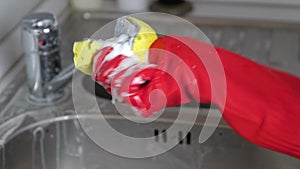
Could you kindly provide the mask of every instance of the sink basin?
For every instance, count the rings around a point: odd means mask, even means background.
[[[250,143],[238,135],[222,120],[218,127],[211,137],[205,142],[200,144],[198,141],[207,113],[205,109],[200,109],[196,122],[190,131],[186,131],[184,126],[188,123],[181,123],[173,133],[169,133],[168,130],[174,121],[175,117],[163,115],[151,123],[137,123],[116,113],[110,100],[97,97],[97,101],[100,107],[104,105],[106,109],[103,113],[103,118],[99,119],[99,114],[91,109],[83,109],[87,112],[83,114],[76,114],[72,109],[59,112],[54,106],[50,108],[47,106],[41,107],[35,111],[26,111],[7,121],[0,125],[0,169],[81,169],[122,168],[127,169],[144,168],[154,169],[152,168],[208,169],[218,168],[231,169],[280,169],[284,168],[297,169],[300,167],[300,160],[292,157],[265,149]],[[93,125],[106,122],[118,132],[130,137],[141,138],[153,137],[147,145],[153,148],[166,145],[171,142],[180,141],[177,145],[168,151],[153,157],[143,158],[130,158],[119,156],[109,152],[98,144],[89,134],[91,132],[99,133],[99,137],[105,137],[102,132]],[[88,86],[92,86],[93,82],[87,80],[87,76],[79,74],[72,83],[86,92],[80,94],[83,97],[94,97]],[[25,91],[20,90],[16,95],[20,97],[18,102],[14,100],[15,106],[23,104],[27,101],[21,99]],[[55,106],[61,107],[67,102],[71,105],[69,98],[68,101],[64,101]],[[82,125],[82,120],[87,120],[89,125]],[[121,139],[116,144],[122,144],[127,143]],[[87,127],[90,132],[86,132]]]
[[[163,168],[175,168],[213,169],[217,168],[228,169],[300,169],[300,160],[289,156],[268,150],[252,144],[239,136],[222,120],[213,135],[205,142],[200,144],[198,140],[200,133],[207,115],[207,107],[201,106],[196,122],[191,130],[187,131],[178,127],[173,138],[167,131],[176,117],[176,114],[164,113],[157,119],[151,123],[140,124],[120,116],[111,102],[111,96],[100,86],[94,87],[94,83],[89,77],[82,74],[78,77],[78,81],[73,81],[73,84],[82,89],[80,95],[86,95],[93,98],[96,93],[98,106],[102,108],[105,120],[116,130],[125,135],[139,138],[154,137],[149,146],[162,145],[175,141],[180,143],[170,150],[158,156],[140,159],[128,158],[112,154],[99,146],[85,131],[80,122],[82,120],[88,120],[92,123],[99,123],[98,114],[92,109],[83,109],[87,114],[75,114],[70,83],[66,90],[66,95],[63,100],[52,105],[37,105],[26,100],[26,87],[23,83],[25,76],[24,71],[19,74],[17,87],[10,90],[16,90],[12,99],[7,99],[0,113],[0,169],[100,169],[104,168],[108,169]],[[286,71],[299,76],[299,65],[298,46],[300,42],[298,30],[270,28],[265,28],[250,26],[219,25],[196,23],[203,30],[214,44],[235,51],[263,64]],[[99,19],[100,14],[90,15],[89,19],[83,17],[81,13],[72,12],[62,26],[63,37],[62,42],[62,64],[67,65],[72,62],[72,46],[73,42],[90,36],[100,27],[114,18]],[[200,105],[192,103],[184,106],[186,111]],[[289,57],[279,57],[279,55],[287,52]],[[165,110],[172,112],[177,107]],[[92,125],[89,130],[96,130]],[[118,141],[122,143],[123,139]]]
[[[8,125],[9,130],[0,134],[0,169],[84,169],[100,169],[104,168],[113,169],[120,168],[127,169],[143,168],[148,169],[159,168],[164,169],[168,168],[177,169],[212,169],[216,168],[233,169],[280,169],[284,168],[297,169],[300,167],[300,160],[289,156],[268,150],[248,142],[237,134],[222,120],[218,127],[210,138],[205,143],[199,143],[198,139],[204,124],[207,114],[206,108],[201,108],[196,121],[191,130],[187,131],[184,125],[189,123],[181,123],[172,134],[168,130],[176,118],[173,109],[167,110],[172,112],[164,113],[154,121],[150,123],[138,123],[131,120],[138,117],[130,115],[125,118],[118,113],[111,101],[102,94],[104,89],[97,90],[100,97],[96,97],[99,108],[105,108],[103,112],[103,118],[99,118],[99,114],[91,108],[83,108],[85,112],[82,114],[76,114],[74,110],[69,110],[61,112],[53,112],[54,108],[50,111],[45,108],[35,112],[25,112],[16,122],[12,121],[8,121],[0,126],[0,131],[2,126]],[[153,148],[166,145],[171,142],[177,141],[180,142],[176,146],[162,154],[153,157],[143,158],[130,158],[124,157],[111,153],[101,146],[98,143],[89,133],[99,133],[99,137],[105,137],[105,134],[97,128],[94,124],[104,123],[107,122],[112,128],[120,133],[130,137],[139,138],[147,138],[152,137],[150,142],[146,145]],[[80,96],[85,100],[88,98],[95,98],[93,94],[93,88],[94,82],[85,75],[75,72],[73,82],[73,88],[84,91],[79,91]],[[125,140],[119,139],[116,146],[126,144]],[[186,105],[187,110],[196,104]],[[84,120],[89,122],[83,124]],[[150,148],[145,151],[151,151]]]
[[[63,116],[49,119],[33,124],[19,128],[14,133],[1,148],[1,169],[51,169],[55,168],[64,169],[80,169],[84,168],[88,169],[115,168],[133,169],[138,168],[147,168],[151,169],[155,168],[192,169],[190,168],[205,169],[221,168],[228,169],[256,169],[260,168],[267,169],[280,169],[284,168],[295,169],[300,167],[300,160],[296,159],[258,147],[249,143],[237,135],[229,128],[223,127],[219,127],[213,135],[208,141],[202,144],[198,143],[197,138],[201,129],[201,125],[196,125],[178,145],[166,153],[151,158],[139,159],[133,159],[116,156],[104,150],[92,141],[82,128],[78,119],[87,119],[91,121],[96,120],[95,115],[77,116],[68,114]],[[165,122],[159,121],[141,126],[141,124],[133,123],[129,121],[115,117],[105,118],[113,128],[126,135],[138,137],[147,137],[154,136],[168,128],[169,124]],[[168,137],[160,137],[158,136],[153,138],[153,144],[159,142],[166,145],[170,141]],[[179,128],[177,140],[183,134]]]

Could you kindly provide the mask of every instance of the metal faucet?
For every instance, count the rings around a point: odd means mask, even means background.
[[[61,70],[60,52],[60,30],[56,19],[54,15],[50,13],[36,13],[27,16],[23,18],[22,23],[22,43],[25,54],[26,61],[27,75],[27,82],[29,90],[29,99],[38,102],[53,102],[61,98],[64,95],[63,88],[70,80],[73,74],[74,64],[69,66],[63,70]]]

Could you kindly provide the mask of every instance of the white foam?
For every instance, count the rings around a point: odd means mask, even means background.
[[[155,65],[142,62],[138,57],[138,56],[133,53],[132,48],[132,38],[131,38],[124,34],[123,34],[118,37],[116,37],[103,41],[102,49],[103,48],[108,47],[112,47],[113,49],[109,54],[105,56],[102,62],[99,67],[96,67],[96,62],[101,54],[99,54],[94,58],[93,69],[94,73],[99,71],[105,62],[109,61],[115,58],[120,55],[124,55],[128,58],[123,59],[117,68],[109,75],[108,74],[110,70],[106,70],[103,75],[108,75],[108,76],[108,78],[105,83],[107,84],[111,84],[112,79],[114,79],[114,86],[111,86],[112,102],[114,104],[117,102],[123,102],[125,96],[126,97],[131,96],[135,93],[130,94],[126,92],[124,92],[120,93],[119,91],[122,86],[125,79],[132,74],[147,68],[155,66]],[[144,81],[141,77],[135,77],[132,82],[134,84],[141,84],[145,83],[145,79]],[[116,79],[114,77],[122,71],[126,72]],[[138,99],[140,98],[135,98],[136,100],[142,104],[141,100]]]

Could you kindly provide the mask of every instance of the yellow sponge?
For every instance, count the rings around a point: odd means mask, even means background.
[[[138,57],[141,61],[146,62],[147,60],[147,51],[153,42],[157,39],[157,35],[155,31],[146,23],[138,19],[133,17],[127,16],[128,17],[123,17],[126,19],[135,26],[137,26],[138,30],[138,31],[133,41],[132,50]],[[74,60],[75,67],[79,70],[86,74],[90,75],[92,74],[93,58],[96,52],[101,48],[102,44],[101,42],[97,41],[87,40],[83,40],[85,41],[75,42],[73,46]]]
[[[95,53],[100,49],[102,43],[97,41],[83,40],[85,41],[75,42],[73,46],[74,60],[75,67],[79,70],[86,74],[91,75],[92,73],[93,58]]]
[[[130,21],[132,22],[139,27],[139,30],[134,40],[132,48],[133,52],[138,56],[141,61],[146,62],[147,51],[150,47],[153,42],[158,38],[156,33],[154,29],[149,25],[141,20],[133,17],[127,16],[126,18]]]

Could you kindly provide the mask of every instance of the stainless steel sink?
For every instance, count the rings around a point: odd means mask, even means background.
[[[182,168],[213,169],[217,168],[232,169],[300,169],[300,160],[289,156],[268,150],[252,144],[239,136],[222,120],[213,135],[205,143],[199,144],[198,138],[207,115],[207,108],[201,108],[193,128],[189,132],[178,128],[176,137],[169,137],[166,131],[170,126],[176,117],[176,107],[168,109],[155,122],[142,124],[133,122],[123,117],[117,112],[108,95],[100,88],[96,88],[98,106],[103,110],[104,118],[114,129],[128,136],[141,137],[147,137],[154,136],[152,144],[166,144],[175,140],[181,141],[174,148],[163,154],[151,158],[135,159],[121,157],[110,153],[98,146],[86,133],[79,121],[85,119],[91,121],[91,130],[97,130],[92,127],[93,122],[99,122],[98,114],[92,109],[84,109],[86,114],[77,115],[74,110],[71,87],[75,85],[82,90],[80,94],[94,98],[94,83],[85,75],[79,74],[72,83],[65,89],[66,95],[61,101],[50,105],[39,105],[26,100],[26,86],[22,83],[25,79],[24,72],[20,72],[15,86],[7,89],[14,91],[8,99],[0,99],[7,100],[0,105],[0,154],[0,169],[64,169],[71,168],[75,169],[126,168],[134,169],[139,168]],[[299,75],[298,68],[293,66],[299,61],[298,48],[290,47],[290,41],[292,46],[299,44],[299,33],[296,29],[262,27],[258,25],[244,26],[212,24],[197,22],[198,26],[206,33],[213,43],[244,54],[252,59],[267,65],[271,66]],[[101,18],[102,14],[89,15],[81,13],[73,12],[67,18],[62,26],[63,39],[62,44],[63,65],[67,65],[72,62],[72,45],[75,40],[80,40],[91,35],[100,27],[115,18]],[[278,54],[286,52],[290,53],[291,57],[281,65],[281,59]],[[198,104],[183,105],[186,111],[195,108]],[[285,37],[283,47],[278,49],[280,37]],[[258,58],[262,54],[266,58]]]
[[[200,144],[196,141],[201,129],[201,125],[197,125],[190,131],[188,135],[181,143],[171,150],[161,155],[152,158],[140,159],[132,159],[120,157],[109,153],[102,149],[89,138],[85,133],[81,127],[78,118],[83,119],[96,120],[94,115],[81,116],[67,115],[50,119],[15,130],[15,135],[8,140],[3,146],[1,153],[2,158],[1,163],[1,168],[12,169],[50,169],[54,168],[67,169],[71,168],[76,169],[124,168],[124,169],[145,168],[153,169],[154,168],[183,168],[212,169],[216,168],[233,169],[283,169],[281,168],[294,169],[299,168],[300,164],[300,160],[276,153],[272,152],[249,143],[237,135],[229,128],[225,128],[219,127],[213,135],[207,142]],[[169,123],[158,121],[149,125],[145,125],[135,124],[123,119],[117,118],[105,118],[113,128],[127,135],[138,135],[135,133],[144,133],[139,135],[139,137],[153,136],[169,127]],[[170,140],[160,137],[153,139],[153,143],[160,142],[167,144]],[[180,131],[178,131],[178,137],[180,137]]]
[[[99,121],[99,114],[93,113],[93,109],[86,109],[87,113],[82,115],[77,115],[72,109],[60,112],[54,107],[51,109],[46,108],[35,111],[27,111],[4,123],[0,126],[0,130],[5,132],[0,133],[1,161],[0,169],[66,169],[70,168],[77,169],[124,168],[128,168],[132,169],[137,168],[178,168],[212,169],[216,168],[233,169],[280,169],[284,168],[291,169],[296,169],[300,167],[300,160],[295,158],[268,150],[252,144],[239,136],[222,120],[213,135],[205,142],[201,144],[197,141],[206,117],[206,109],[201,109],[195,124],[191,130],[187,132],[179,126],[176,137],[170,137],[167,130],[175,119],[171,116],[162,116],[153,122],[149,123],[136,123],[124,118],[114,111],[113,105],[109,100],[97,97],[97,101],[100,107],[105,108],[104,114],[104,118]],[[163,145],[176,140],[181,141],[174,148],[160,155],[149,158],[136,159],[121,157],[110,153],[103,149],[91,139],[82,126],[81,120],[88,120],[90,125],[83,127],[88,127],[90,131],[99,130],[92,124],[106,122],[117,131],[128,136],[139,138],[154,137],[150,145]],[[77,78],[79,83],[75,83],[79,86],[86,92],[84,98],[89,97],[94,97],[89,88],[84,85],[93,86],[92,80],[86,85],[87,77],[81,74]],[[25,91],[20,91],[17,95],[23,95]],[[62,107],[62,103],[58,103],[58,107]],[[118,142],[122,143],[123,139]]]

